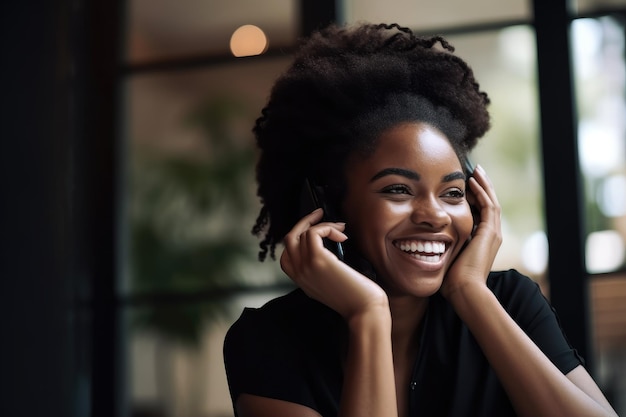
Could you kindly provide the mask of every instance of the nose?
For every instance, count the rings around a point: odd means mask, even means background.
[[[448,212],[443,207],[440,201],[435,196],[429,196],[424,198],[414,199],[411,216],[412,223],[419,225],[425,225],[433,229],[440,229],[449,224],[451,220]]]

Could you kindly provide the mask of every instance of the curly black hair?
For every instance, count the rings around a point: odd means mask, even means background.
[[[343,169],[347,158],[356,151],[366,155],[375,149],[376,141],[383,131],[401,122],[419,121],[431,124],[447,136],[460,158],[466,155],[489,128],[488,95],[481,91],[468,64],[453,54],[454,49],[442,36],[418,37],[410,29],[394,24],[366,24],[344,27],[333,24],[314,33],[302,41],[292,64],[274,85],[268,102],[253,129],[260,152],[256,175],[262,207],[252,231],[256,236],[265,235],[260,244],[259,260],[263,261],[269,252],[274,259],[276,246],[299,219],[300,190],[306,177],[335,190],[329,198],[336,205],[345,183]]]

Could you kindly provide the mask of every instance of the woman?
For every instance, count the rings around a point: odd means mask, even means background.
[[[275,257],[276,244],[285,244],[279,264],[300,289],[270,302],[260,309],[247,309],[229,331],[224,344],[225,363],[235,412],[240,417],[285,416],[595,416],[616,415],[561,332],[556,316],[534,282],[515,271],[490,271],[501,242],[500,205],[486,172],[479,165],[471,176],[464,163],[468,153],[489,128],[488,99],[465,62],[452,54],[453,48],[441,37],[420,38],[398,25],[364,25],[348,28],[329,26],[303,43],[292,66],[279,78],[254,130],[261,153],[257,169],[258,192],[263,204],[253,232],[262,236],[260,259]],[[305,199],[311,185],[320,208],[310,211]]]

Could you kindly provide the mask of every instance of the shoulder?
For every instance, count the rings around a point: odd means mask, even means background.
[[[295,349],[291,346],[293,338],[289,336],[290,330],[290,317],[297,316],[296,311],[301,302],[302,295],[298,290],[274,299],[259,308],[245,308],[240,316],[230,327],[224,340],[223,349],[224,363],[233,404],[242,392],[274,398],[281,392],[279,388],[280,381],[291,376],[280,374],[295,368],[297,358],[294,353]]]
[[[493,289],[503,289],[520,286],[523,287],[529,287],[527,286],[535,287],[537,286],[536,282],[529,277],[521,273],[515,269],[507,269],[509,270],[491,271],[488,277],[487,282],[488,286]]]
[[[554,314],[553,308],[542,292],[537,282],[514,269],[502,271],[495,271],[490,274],[487,281],[487,285],[496,296],[509,315],[523,327],[533,325],[533,321],[544,319]]]
[[[336,334],[341,322],[337,313],[320,303],[310,298],[299,288],[287,294],[276,298],[259,308],[245,308],[240,316],[230,327],[224,340],[224,358],[226,363],[239,364],[248,361],[258,362],[266,360],[270,357],[276,358],[283,362],[288,362],[289,358],[321,343]]]
[[[493,271],[489,274],[487,281],[487,285],[495,295],[499,298],[501,302],[518,300],[530,297],[538,297],[543,298],[541,290],[537,282],[525,275],[514,269]]]
[[[310,298],[299,288],[287,294],[274,298],[259,308],[245,308],[238,319],[231,326],[226,337],[226,344],[234,339],[255,337],[254,335],[262,334],[266,337],[271,335],[276,336],[288,336],[305,329],[318,322],[331,319],[333,312],[323,305]]]
[[[250,346],[254,346],[258,349],[262,341],[279,337],[287,331],[294,315],[306,305],[305,295],[300,290],[295,290],[287,294],[271,300],[261,307],[257,308],[245,307],[238,319],[231,326],[226,335],[224,343],[225,354],[229,352]]]
[[[561,371],[565,374],[580,364],[584,364],[583,360],[569,342],[566,337],[561,326],[557,313],[549,301],[542,292],[538,284],[530,278],[513,269],[505,271],[497,271],[490,274],[487,283],[507,312]]]
[[[336,341],[341,320],[337,320],[338,314],[307,296],[299,289],[272,300],[259,308],[246,308],[229,329],[225,338],[223,347],[224,363],[230,391],[233,402],[243,393],[297,403],[315,409],[314,396],[309,386],[312,382],[308,378],[313,374],[325,381],[320,375],[327,375],[324,370],[333,365],[336,354]]]

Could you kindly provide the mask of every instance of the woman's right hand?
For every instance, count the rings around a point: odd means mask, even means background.
[[[285,248],[280,259],[281,268],[308,296],[326,305],[336,311],[348,321],[376,309],[381,308],[388,310],[388,297],[382,288],[374,282],[340,260],[330,251],[324,247],[322,238],[326,238],[339,242],[345,241],[348,237],[342,232],[346,229],[344,223],[323,222],[319,223],[323,215],[322,209],[317,209],[300,220],[284,238],[284,244]]]

